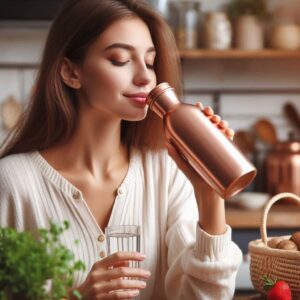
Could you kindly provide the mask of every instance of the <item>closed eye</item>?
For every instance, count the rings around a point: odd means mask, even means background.
[[[122,66],[126,65],[129,61],[130,60],[123,62],[115,60],[111,60],[111,63],[116,66]]]
[[[129,60],[124,62],[116,60],[112,60],[112,59],[110,60],[113,65],[118,66],[122,66],[126,65],[129,61]],[[154,69],[154,65],[150,64],[146,64],[146,66],[147,68],[152,70]]]

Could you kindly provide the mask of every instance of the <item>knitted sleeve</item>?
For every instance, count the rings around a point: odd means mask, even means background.
[[[201,229],[198,222],[198,211],[195,197],[193,187],[184,175],[177,167],[175,163],[171,162],[172,174],[169,191],[168,228],[166,238],[166,242],[168,249],[168,270],[165,281],[167,295],[168,299],[202,299],[220,299],[224,300],[228,299],[232,299],[235,287],[235,280],[238,268],[242,260],[242,253],[238,246],[231,241],[231,228],[227,225],[227,230],[225,234],[217,236],[210,235]]]

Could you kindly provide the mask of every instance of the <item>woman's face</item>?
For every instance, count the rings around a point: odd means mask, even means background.
[[[155,50],[149,30],[146,24],[140,19],[136,17],[119,19],[108,27],[90,47],[82,64],[79,71],[82,85],[80,92],[84,95],[84,102],[90,108],[103,112],[108,116],[115,118],[131,121],[142,120],[146,115],[148,107],[145,102],[145,99],[150,90],[156,86],[156,75],[153,69],[155,54]]]

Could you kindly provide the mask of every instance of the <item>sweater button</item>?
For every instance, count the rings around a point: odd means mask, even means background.
[[[73,199],[78,200],[80,199],[80,192],[79,191],[75,191],[74,193],[73,191]]]
[[[105,240],[105,236],[103,235],[99,235],[98,238],[99,243],[100,242],[104,242]]]
[[[118,188],[118,194],[121,195],[125,194],[126,192],[126,191],[125,187],[122,187]]]

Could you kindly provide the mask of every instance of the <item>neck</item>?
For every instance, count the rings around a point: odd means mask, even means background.
[[[86,171],[94,177],[104,177],[118,166],[128,160],[128,155],[126,147],[121,142],[121,123],[120,119],[104,116],[99,116],[99,111],[96,113],[86,113],[82,112],[78,121],[77,127],[71,139],[65,144],[45,152],[44,155],[49,161],[54,161],[58,170],[71,171]]]

